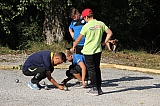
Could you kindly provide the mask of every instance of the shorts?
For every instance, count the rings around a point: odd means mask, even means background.
[[[73,78],[75,76],[72,74],[78,74],[79,72],[81,76],[82,71],[79,65],[70,65],[69,68],[70,69],[66,71],[66,76],[70,78]]]

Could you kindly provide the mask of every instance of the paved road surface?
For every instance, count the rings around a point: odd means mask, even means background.
[[[63,91],[59,90],[52,85],[47,79],[43,80],[49,85],[50,89],[51,90],[33,90],[28,87],[27,84],[31,77],[27,77],[22,74],[20,70],[4,70],[0,69],[0,106],[160,106],[160,75],[150,74],[132,71],[113,69],[109,68],[111,69],[102,69],[102,90],[103,90],[105,94],[98,96],[94,96],[85,94],[85,92],[89,90],[89,88],[87,89],[82,88],[78,88],[71,86],[75,84],[76,80],[71,80],[68,84],[70,91]],[[55,70],[52,74],[52,75],[59,83],[65,78],[65,69],[55,69]],[[14,82],[17,78],[21,81],[18,83]]]

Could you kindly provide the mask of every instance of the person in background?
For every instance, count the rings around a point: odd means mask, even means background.
[[[116,53],[116,49],[118,41],[118,39],[110,39],[110,41],[109,39],[107,43],[106,41],[106,47],[109,49],[107,50],[114,52],[112,53]]]
[[[71,8],[70,9],[70,17],[72,20],[71,24],[69,26],[69,32],[73,40],[73,44],[74,42],[78,37],[82,28],[86,23],[81,17],[81,15],[77,9],[73,7]],[[84,45],[85,39],[85,38],[84,36],[78,44],[77,44],[75,52],[77,54],[82,54],[81,51]]]

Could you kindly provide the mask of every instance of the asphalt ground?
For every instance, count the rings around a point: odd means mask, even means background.
[[[86,94],[85,91],[86,92],[90,89],[88,88],[78,88],[74,87],[74,83],[78,80],[74,79],[68,82],[67,86],[68,86],[69,91],[59,90],[46,79],[42,80],[49,86],[49,90],[42,89],[40,90],[33,90],[28,87],[27,84],[30,80],[33,77],[24,76],[21,71],[22,70],[14,69],[0,69],[0,106],[159,106],[160,104],[160,74],[144,73],[138,71],[117,69],[115,68],[103,68],[101,69],[102,75],[102,89],[104,93],[103,95],[95,96]],[[52,73],[53,78],[59,83],[65,78],[66,78],[65,73],[66,69],[62,69],[58,68]],[[19,83],[14,82],[17,79],[19,79]]]

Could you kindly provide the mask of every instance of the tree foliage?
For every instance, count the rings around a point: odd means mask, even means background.
[[[1,33],[0,38],[0,45],[12,45],[14,49],[18,47],[22,48],[23,46],[29,47],[29,42],[34,41],[41,41],[46,40],[46,31],[49,33],[51,41],[47,42],[58,42],[63,39],[70,40],[70,36],[68,32],[68,26],[71,20],[68,17],[68,11],[71,6],[75,7],[81,12],[85,8],[91,8],[94,13],[94,17],[98,20],[100,20],[106,23],[114,33],[113,37],[119,39],[119,50],[122,49],[146,50],[149,51],[155,50],[154,52],[158,51],[160,47],[160,38],[159,34],[160,28],[160,11],[159,13],[160,6],[158,0],[151,0],[153,1],[145,0],[99,0],[97,3],[97,0],[69,0],[65,1],[51,0],[19,0],[5,1],[0,2],[0,33]],[[51,20],[46,24],[47,20]],[[12,38],[12,42],[8,41]],[[47,9],[47,6],[51,7]]]

